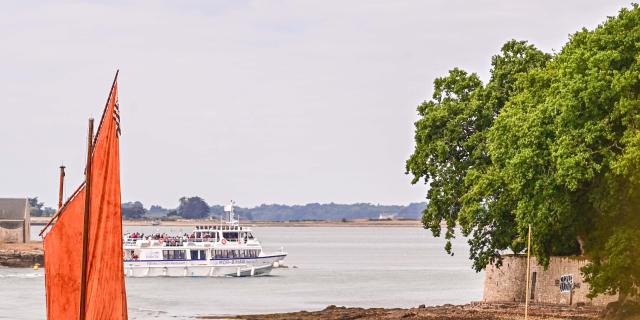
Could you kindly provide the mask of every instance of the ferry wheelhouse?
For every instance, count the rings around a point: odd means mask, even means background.
[[[267,253],[263,251],[261,244],[255,236],[251,228],[240,226],[238,221],[234,219],[232,204],[229,209],[229,220],[219,225],[197,225],[190,234],[174,236],[159,233],[148,235],[137,233],[124,234],[124,267],[126,276],[135,277],[155,277],[159,276],[178,277],[196,276],[201,277],[228,276],[253,276],[269,274],[273,268],[280,267],[287,254],[282,248],[277,252]]]

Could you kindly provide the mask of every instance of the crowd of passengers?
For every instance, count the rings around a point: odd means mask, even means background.
[[[211,237],[211,235],[207,233],[203,234],[201,238],[196,238],[194,233],[190,234],[184,233],[183,235],[175,236],[171,236],[165,233],[156,233],[148,235],[145,235],[145,233],[135,232],[126,235],[128,239],[137,240],[158,240],[165,243],[168,246],[182,246],[183,242],[196,241],[214,241],[216,237]],[[246,242],[246,236],[245,239]]]

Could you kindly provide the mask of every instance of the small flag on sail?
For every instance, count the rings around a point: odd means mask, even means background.
[[[58,218],[44,239],[45,259],[46,263],[45,276],[47,311],[47,319],[54,320],[85,319],[89,320],[106,319],[127,319],[127,308],[123,264],[119,145],[120,128],[119,124],[117,72],[106,105],[89,157],[90,170],[86,170],[88,179],[83,183],[52,220]],[[88,230],[84,270],[85,276],[82,280],[83,266],[83,230]],[[89,209],[86,229],[84,223],[85,205]],[[88,205],[84,202],[88,192]],[[84,296],[81,300],[81,292]]]

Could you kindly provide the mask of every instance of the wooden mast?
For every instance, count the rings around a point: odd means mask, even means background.
[[[530,270],[531,246],[531,224],[529,224],[528,227],[528,235],[527,256],[527,267],[525,297],[525,320],[528,320],[528,312],[530,283],[530,279],[531,275]]]
[[[64,187],[65,167],[64,165],[61,165],[60,168],[59,188],[59,195],[58,208],[58,212],[62,208],[63,202]]]
[[[86,316],[85,303],[86,305],[87,267],[88,254],[89,232],[89,222],[91,201],[90,203],[91,195],[91,174],[94,140],[93,133],[94,119],[90,117],[88,125],[89,127],[87,141],[88,148],[87,149],[87,159],[85,173],[85,199],[83,223],[82,255],[80,293],[79,320],[84,320]]]

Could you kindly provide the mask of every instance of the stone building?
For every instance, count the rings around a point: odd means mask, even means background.
[[[617,300],[617,296],[601,295],[593,299],[587,298],[589,287],[579,270],[589,262],[586,258],[576,257],[551,257],[548,269],[545,270],[543,266],[538,265],[536,259],[531,257],[531,287],[529,293],[530,303],[564,304],[565,305],[581,303],[588,305],[605,306],[609,303]],[[509,255],[504,257],[503,264],[499,269],[493,266],[486,267],[483,302],[525,302],[527,257],[523,255]]]
[[[30,241],[30,208],[28,203],[28,199],[4,198],[0,198],[0,242],[11,243],[22,243]]]

